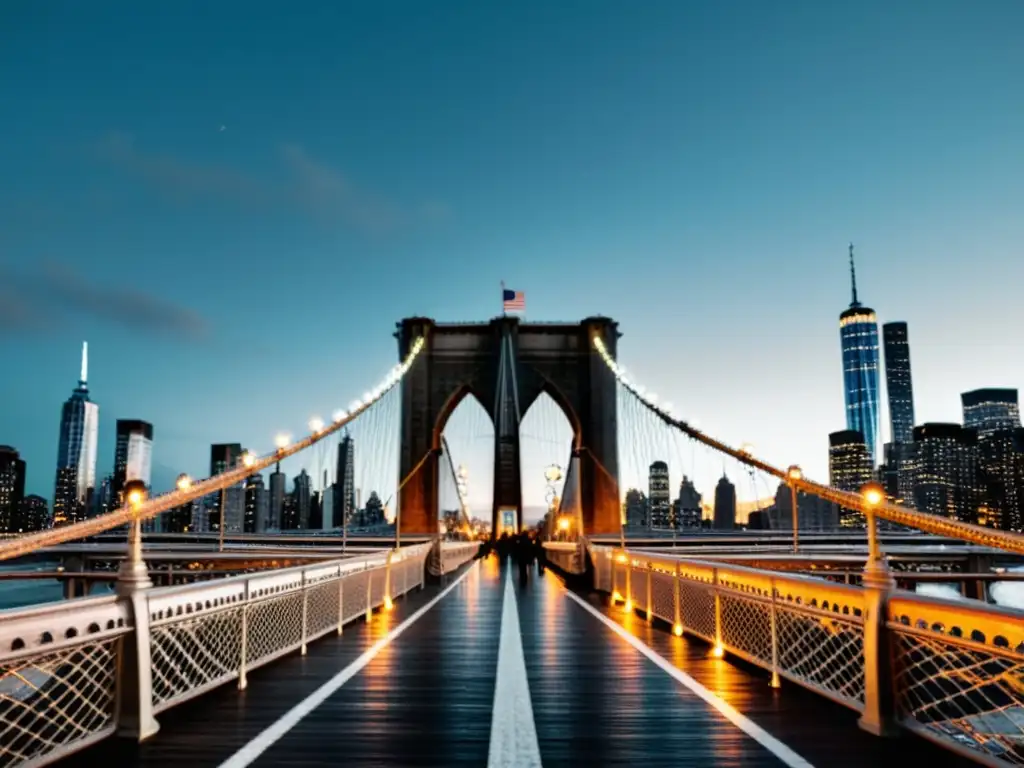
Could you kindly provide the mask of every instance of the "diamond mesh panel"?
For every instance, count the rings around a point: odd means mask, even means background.
[[[330,581],[317,584],[308,588],[307,603],[307,639],[313,639],[330,630],[336,630],[338,622],[339,600],[339,586],[337,578]]]
[[[745,596],[733,594],[723,591],[721,595],[721,623],[722,643],[727,649],[740,651],[770,665],[772,656],[771,627],[771,604]]]
[[[229,679],[238,673],[241,660],[241,620],[243,607],[239,605],[229,609],[187,618],[151,629],[151,641],[153,704],[156,709],[166,708],[177,698],[201,687]]]
[[[1024,766],[1024,654],[1010,649],[992,648],[946,636],[918,633],[890,624],[895,677],[894,690],[898,714],[906,726],[922,731],[933,738],[974,751],[979,755],[1011,765]]]
[[[247,665],[251,668],[257,665],[263,658],[300,646],[302,636],[302,591],[297,591],[253,603],[249,607]]]
[[[864,673],[863,628],[858,622],[822,613],[796,611],[780,601],[777,605],[777,626],[780,670],[796,677],[806,684],[826,691],[856,705],[864,704]]]
[[[672,575],[659,572],[652,572],[652,592],[653,614],[661,619],[670,623],[674,623],[675,617],[674,579]]]
[[[715,641],[715,614],[714,597],[711,586],[689,580],[680,580],[680,591],[681,620],[684,627],[691,632],[711,642]]]
[[[344,584],[344,621],[347,622],[365,614],[367,605],[366,590],[370,571],[360,571],[346,577]]]
[[[121,638],[109,638],[49,653],[36,654],[21,659],[5,661],[0,669],[0,766],[13,766],[32,759],[38,760],[47,755],[57,756],[74,750],[76,743],[113,732],[116,692],[117,647]]]

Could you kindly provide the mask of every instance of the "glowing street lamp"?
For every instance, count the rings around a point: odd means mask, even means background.
[[[275,439],[275,444],[278,450],[278,451],[282,451],[288,447],[290,443],[290,436],[286,434],[278,434]]]
[[[883,487],[878,482],[870,482],[863,485],[860,492],[864,503],[863,505],[868,533],[868,549],[869,547],[867,570],[876,570],[880,566],[884,567],[878,542],[875,510],[885,499],[885,493]]]
[[[243,466],[248,467],[252,467],[256,462],[256,457],[252,453],[248,452],[243,453],[241,458]]]
[[[176,486],[178,490],[183,491],[188,490],[192,485],[192,480],[189,475],[182,473],[184,474],[179,475],[176,481]]]

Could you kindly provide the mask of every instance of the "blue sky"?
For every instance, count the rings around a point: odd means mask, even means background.
[[[1024,6],[1016,0],[986,2],[643,2],[475,3],[200,3],[14,3],[0,9],[0,59],[5,135],[0,154],[0,443],[14,444],[29,461],[29,488],[50,498],[60,405],[76,382],[80,342],[90,340],[92,391],[101,408],[100,470],[112,463],[114,418],[143,417],[156,425],[155,461],[166,472],[203,473],[210,441],[235,441],[268,449],[277,430],[300,431],[309,417],[349,403],[394,364],[393,322],[414,313],[450,320],[482,320],[497,314],[499,280],[526,292],[529,320],[574,320],[598,312],[621,322],[620,360],[642,381],[726,441],[752,443],[767,459],[825,477],[827,433],[844,426],[837,315],[850,302],[845,247],[856,242],[861,297],[885,320],[909,321],[918,420],[959,420],[959,392],[975,387],[1024,385],[1020,329],[1024,190]],[[488,464],[467,436],[468,461]]]

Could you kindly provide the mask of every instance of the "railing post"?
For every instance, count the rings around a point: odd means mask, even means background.
[[[367,575],[366,598],[366,604],[365,621],[369,623],[372,619],[372,590],[373,570],[368,568],[366,571]]]
[[[777,592],[775,580],[773,577],[770,581],[771,598],[770,617],[772,668],[771,680],[770,684],[772,688],[780,688],[780,681],[778,671],[778,653],[779,649],[778,638]]]
[[[886,627],[888,598],[896,585],[885,559],[878,546],[875,515],[870,504],[866,510],[866,521],[868,528],[869,554],[862,578],[864,600],[863,615],[864,639],[863,643],[864,663],[864,709],[858,723],[860,728],[877,736],[893,736],[897,730],[895,726],[889,634]]]
[[[342,635],[345,621],[344,602],[344,573],[341,565],[339,563],[338,570],[338,615],[337,634]]]
[[[676,636],[682,636],[683,632],[683,628],[681,610],[681,592],[679,563],[676,562],[674,570],[674,579],[673,583],[674,589],[674,618],[673,631]]]
[[[247,665],[248,643],[248,619],[250,592],[250,587],[247,579],[244,584],[243,602],[241,619],[240,640],[240,662],[238,682],[238,690],[244,690],[247,686]]]
[[[646,619],[649,623],[652,619],[653,614],[652,603],[652,575],[653,569],[652,564],[649,560],[647,563],[646,580]]]
[[[393,603],[391,593],[391,569],[393,556],[397,550],[389,550],[386,560],[385,569],[385,579],[383,605],[385,610],[391,610]]]
[[[128,602],[132,618],[133,632],[124,638],[120,646],[122,657],[119,661],[117,678],[118,704],[117,735],[142,741],[157,733],[159,726],[153,714],[152,659],[148,589],[152,586],[142,554],[140,521],[136,517],[130,524],[128,554],[119,569],[115,592]]]
[[[308,608],[308,596],[306,572],[304,570],[301,575],[302,608],[301,647],[300,651],[301,655],[306,655],[307,651],[307,630]]]
[[[617,591],[617,568],[616,568],[618,557],[612,549],[611,554],[610,591],[612,604],[614,604]]]
[[[624,563],[625,569],[625,584],[624,607],[627,612],[633,612],[632,589],[632,572],[633,566],[628,554],[623,551],[623,556],[627,562]]]
[[[714,568],[713,573],[714,607],[715,611],[715,644],[713,650],[713,656],[720,658],[724,655],[724,647],[722,641],[721,599],[719,584],[718,568]]]

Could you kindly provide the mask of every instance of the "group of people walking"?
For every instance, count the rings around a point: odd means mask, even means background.
[[[536,561],[540,574],[544,572],[546,565],[545,551],[539,537],[532,536],[527,531],[515,535],[503,534],[494,541],[487,541],[481,546],[478,557],[486,557],[494,551],[502,562],[509,557],[518,565],[520,579],[523,583],[528,580],[529,571]]]

